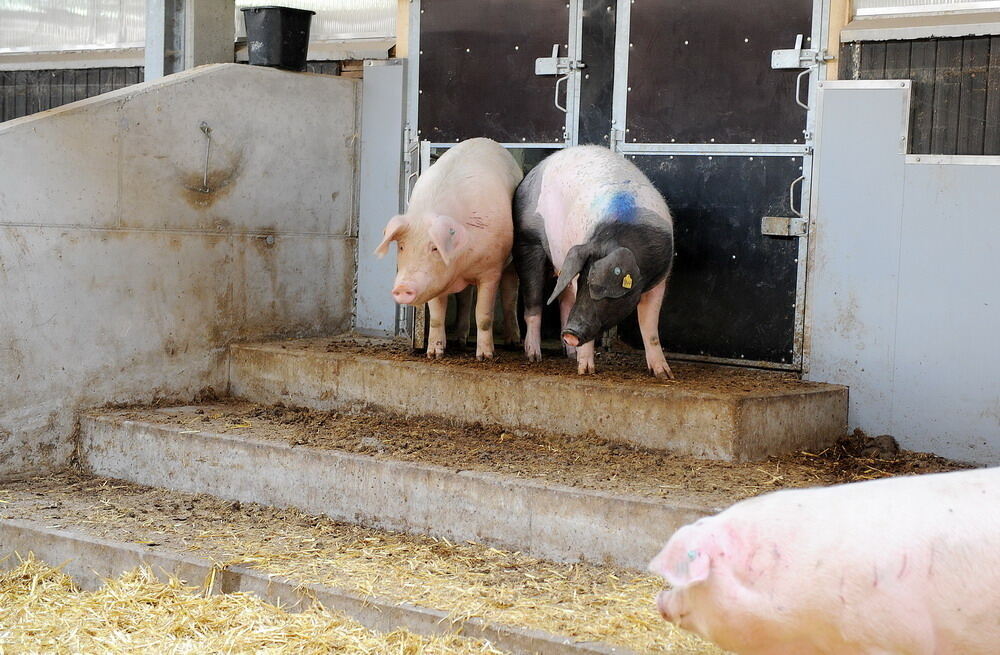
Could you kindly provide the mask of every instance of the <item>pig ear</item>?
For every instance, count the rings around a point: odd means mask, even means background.
[[[390,242],[398,239],[401,234],[407,227],[407,221],[405,216],[401,215],[395,215],[389,222],[384,230],[384,237],[382,241],[376,249],[375,253],[379,258],[386,254]]]
[[[639,290],[640,277],[638,265],[632,250],[619,246],[607,255],[593,262],[588,274],[588,286],[591,297],[596,300],[608,298],[616,299],[625,296],[634,289]]]
[[[649,570],[661,576],[673,587],[683,587],[708,580],[711,570],[711,557],[703,539],[698,539],[691,526],[686,526],[677,532],[658,555],[650,562]]]
[[[546,303],[551,304],[567,287],[580,272],[593,254],[593,249],[587,244],[579,244],[571,248],[568,252],[559,275],[554,291]]]
[[[467,231],[464,225],[448,216],[438,215],[432,220],[429,232],[429,236],[446,264],[450,264],[458,252],[467,245]]]

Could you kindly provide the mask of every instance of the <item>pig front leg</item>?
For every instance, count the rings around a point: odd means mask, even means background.
[[[596,372],[595,359],[595,342],[593,340],[576,347],[563,343],[568,357],[577,359],[578,374],[591,374]],[[560,304],[561,331],[565,329],[576,300],[576,282],[574,282],[563,291],[559,298]]]
[[[477,289],[476,314],[477,338],[477,347],[476,352],[477,360],[492,359],[494,355],[493,326],[493,319],[496,297],[500,280],[479,281]]]
[[[663,353],[660,342],[658,326],[661,308],[666,289],[667,282],[664,280],[642,295],[637,308],[638,319],[644,345],[647,367],[656,377],[675,379]]]
[[[441,295],[427,302],[430,326],[427,339],[427,358],[438,359],[444,356],[446,340],[445,326],[448,294]]]
[[[465,289],[455,294],[456,302],[456,321],[454,339],[460,349],[466,347],[470,326],[470,322],[473,306],[474,287],[471,285]]]

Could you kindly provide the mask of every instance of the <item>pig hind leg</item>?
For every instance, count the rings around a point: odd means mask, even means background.
[[[456,301],[456,318],[453,341],[457,344],[459,348],[464,348],[467,343],[473,309],[475,287],[471,285],[455,295]]]
[[[427,344],[427,357],[436,359],[440,358],[444,355],[446,342],[445,325],[448,294],[442,294],[442,295],[432,299],[427,304],[430,327],[428,333]]]
[[[545,299],[544,294],[545,276],[548,258],[542,245],[538,238],[524,233],[519,233],[514,246],[514,261],[524,306],[524,318],[526,325],[526,332],[524,338],[524,351],[529,361],[541,361],[541,322]],[[516,312],[511,312],[512,316],[516,319]]]
[[[664,280],[642,295],[637,308],[638,320],[643,340],[648,370],[653,373],[656,377],[673,379],[674,377],[663,353],[659,337],[659,321],[661,308],[666,289],[667,282]]]
[[[503,326],[506,349],[514,348],[521,343],[520,329],[517,318],[517,299],[519,280],[513,265],[508,265],[503,272],[500,283],[500,300],[503,317]]]

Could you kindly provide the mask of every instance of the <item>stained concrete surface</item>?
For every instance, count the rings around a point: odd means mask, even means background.
[[[84,100],[0,125],[0,160],[5,162],[0,187],[0,474],[64,466],[72,454],[76,410],[108,402],[136,401],[156,396],[189,397],[204,387],[224,388],[226,381],[226,347],[231,341],[273,335],[304,335],[343,330],[350,322],[354,268],[355,137],[358,94],[357,81],[231,64],[209,66]],[[200,126],[204,122],[212,129],[208,191],[200,191],[207,143]]]

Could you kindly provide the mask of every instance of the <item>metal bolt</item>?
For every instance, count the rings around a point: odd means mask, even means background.
[[[466,52],[468,53],[472,51],[468,48],[466,48]]]
[[[519,46],[517,45],[515,45],[514,48],[515,50],[519,50]]]
[[[688,45],[689,43],[688,39],[687,41],[686,39],[684,42],[684,45]]]
[[[750,42],[749,41],[749,38],[745,38],[744,41],[746,43]]]

